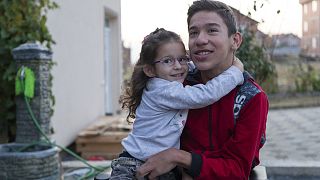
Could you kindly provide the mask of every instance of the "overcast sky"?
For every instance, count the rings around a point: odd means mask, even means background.
[[[131,48],[131,56],[132,62],[136,62],[141,46],[141,42],[145,36],[154,30],[158,27],[162,27],[180,34],[186,44],[188,39],[186,18],[187,20],[187,10],[194,0],[121,0],[121,20],[122,38],[126,46]],[[256,0],[257,8],[256,12],[253,10],[254,0],[223,0],[221,1],[237,9],[246,16],[250,10],[252,16],[250,16],[261,24],[258,27],[261,31],[268,34],[293,33],[301,37],[302,29],[301,30],[302,20],[302,7],[299,3],[299,0]],[[280,10],[280,14],[277,14],[277,10]],[[262,8],[260,8],[262,4],[264,4]]]

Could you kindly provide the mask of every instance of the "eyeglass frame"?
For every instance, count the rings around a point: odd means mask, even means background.
[[[184,56],[181,56],[176,58],[171,56],[167,56],[163,57],[158,60],[154,61],[153,64],[161,63],[168,66],[173,66],[177,60],[180,65],[184,65],[188,64],[191,60],[189,56],[187,55]],[[179,61],[179,58],[185,58],[188,60],[186,61]],[[170,62],[166,63],[163,62],[167,60],[171,60],[173,62],[169,63]],[[181,63],[182,62],[184,63]]]

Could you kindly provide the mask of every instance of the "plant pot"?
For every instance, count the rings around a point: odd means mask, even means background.
[[[31,179],[34,180],[57,180],[61,179],[60,167],[61,167],[59,158],[58,149],[54,147],[47,145],[42,145],[38,144],[27,148],[23,151],[19,152],[21,149],[28,146],[28,144],[8,143],[10,144],[0,144],[0,179],[3,180]]]

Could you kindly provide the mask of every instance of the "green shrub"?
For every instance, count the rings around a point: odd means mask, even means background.
[[[47,18],[46,17],[47,11],[58,7],[58,5],[50,0],[1,0],[0,5],[0,123],[9,128],[5,129],[1,129],[1,131],[8,131],[11,142],[14,140],[15,118],[15,98],[14,91],[15,63],[11,54],[11,50],[26,42],[39,42],[50,48],[54,42],[50,34],[46,25]]]
[[[320,75],[318,71],[314,69],[311,65],[307,64],[299,63],[293,70],[293,74],[295,77],[295,81],[296,91],[299,92],[305,92],[316,91],[320,91]]]
[[[311,73],[310,77],[311,75],[310,79],[311,77],[311,82],[313,91],[320,91],[320,76],[319,72],[314,69],[313,68],[311,72],[309,73]]]

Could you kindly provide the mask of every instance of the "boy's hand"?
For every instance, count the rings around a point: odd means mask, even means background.
[[[241,72],[244,72],[244,66],[242,62],[236,57],[234,57],[233,65],[238,68],[239,68]]]
[[[148,158],[146,162],[141,166],[137,169],[136,178],[141,178],[147,175],[148,179],[152,179],[152,180],[157,178],[157,176],[161,175],[168,172],[174,168],[177,164],[176,165],[174,161],[173,163],[173,159],[175,158],[171,157],[175,155],[174,151],[176,151],[177,150],[173,148],[169,148],[169,149],[162,151]]]

